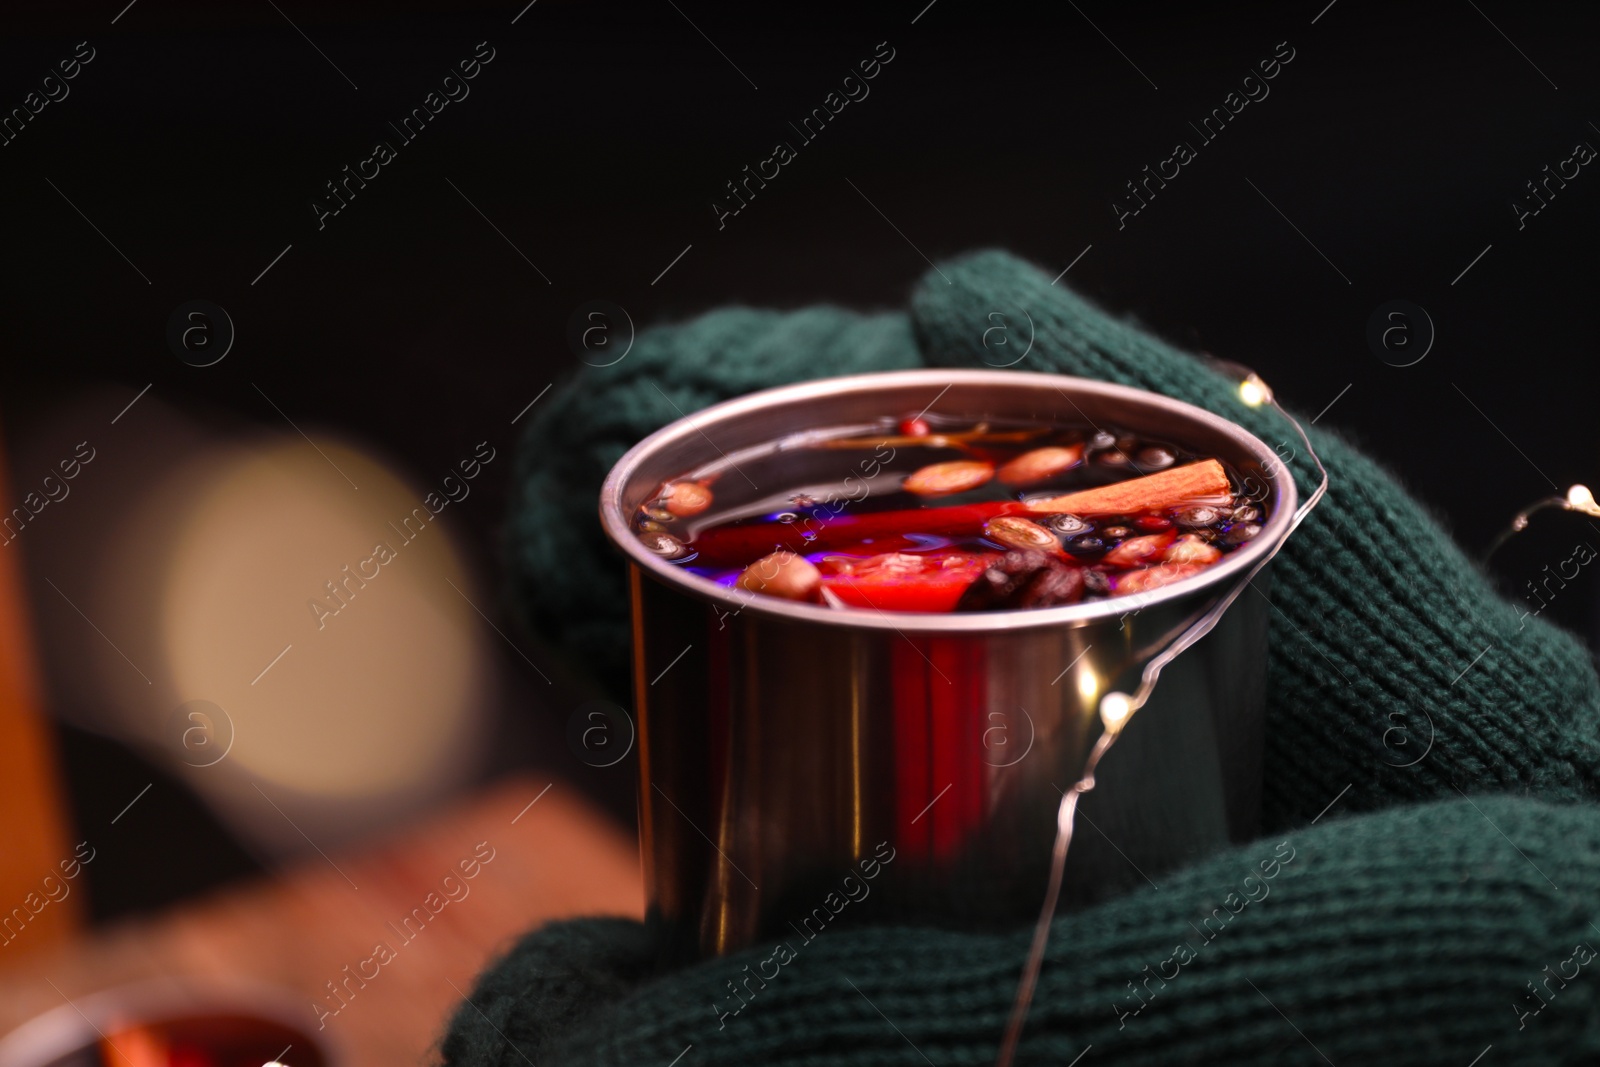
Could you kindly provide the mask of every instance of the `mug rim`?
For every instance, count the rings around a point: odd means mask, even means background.
[[[637,567],[666,585],[707,603],[722,604],[770,618],[851,629],[893,630],[921,634],[979,633],[1086,624],[1124,614],[1136,597],[1139,610],[1183,598],[1242,577],[1289,536],[1298,502],[1298,489],[1278,455],[1248,429],[1195,405],[1146,390],[1074,376],[1027,371],[923,368],[820,378],[745,394],[684,415],[640,440],[617,461],[603,483],[599,500],[600,521],[608,539]],[[1203,572],[1131,597],[1115,596],[1057,607],[945,613],[906,612],[854,607],[838,608],[735,590],[690,572],[646,550],[631,528],[631,514],[623,507],[624,488],[646,458],[696,436],[709,441],[705,426],[779,405],[870,392],[889,386],[922,385],[993,385],[1077,392],[1163,409],[1230,438],[1259,462],[1276,498],[1258,536]]]

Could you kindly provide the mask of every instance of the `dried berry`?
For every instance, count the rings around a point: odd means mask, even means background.
[[[923,496],[945,495],[962,492],[977,488],[989,482],[994,474],[994,466],[987,461],[957,460],[928,465],[918,470],[906,478],[903,487],[906,491]]]
[[[1065,545],[1066,550],[1074,556],[1082,558],[1094,558],[1100,556],[1105,550],[1106,546],[1100,538],[1090,535],[1085,535],[1069,540]]]
[[[646,505],[641,508],[641,514],[646,520],[661,523],[671,522],[675,517],[671,512],[658,505]]]
[[[711,491],[702,483],[690,481],[668,484],[662,492],[661,499],[664,506],[672,516],[687,517],[699,514],[709,508],[713,499]]]
[[[1091,568],[1087,568],[1082,571],[1085,595],[1106,596],[1111,593],[1111,583],[1107,574],[1099,570]]]
[[[1079,462],[1083,450],[1081,444],[1068,447],[1045,447],[1031,450],[1015,457],[1000,467],[996,475],[1002,483],[1014,486],[1030,485],[1056,477]]]
[[[1128,454],[1119,448],[1098,452],[1094,458],[1094,462],[1100,466],[1112,468],[1124,468],[1130,466],[1131,460]]]
[[[1235,508],[1230,516],[1233,522],[1255,522],[1260,520],[1261,516],[1260,510],[1253,506],[1246,505]]]
[[[819,569],[800,555],[785,551],[778,551],[754,561],[743,570],[736,581],[736,586],[740,589],[793,600],[814,600],[823,581]]]
[[[1134,532],[1131,528],[1121,525],[1114,525],[1102,529],[1101,533],[1102,537],[1108,540],[1115,540],[1120,541],[1133,536]]]
[[[1046,569],[1020,591],[1015,606],[1019,608],[1041,608],[1058,606],[1073,603],[1081,599],[1085,586],[1082,568],[1057,564]]]
[[[1171,466],[1176,460],[1174,454],[1165,448],[1157,447],[1149,447],[1138,451],[1134,458],[1135,466],[1140,470],[1147,473],[1164,469]]]
[[[1237,545],[1242,544],[1252,539],[1259,534],[1262,528],[1260,524],[1252,522],[1241,522],[1231,525],[1223,536],[1224,542],[1231,545]]]
[[[1222,516],[1219,508],[1201,505],[1182,509],[1175,513],[1174,520],[1178,525],[1188,528],[1196,528],[1212,526],[1221,520]]]
[[[1094,434],[1087,444],[1087,449],[1095,451],[1104,450],[1114,447],[1117,439],[1114,435],[1104,431],[1099,431]]]
[[[1136,526],[1140,529],[1147,532],[1157,532],[1168,529],[1172,526],[1171,520],[1160,516],[1152,515],[1144,515],[1134,520]]]
[[[1043,520],[1043,525],[1060,538],[1068,539],[1088,533],[1094,529],[1093,524],[1075,515],[1063,513],[1052,515]]]
[[[956,611],[990,610],[1006,607],[1015,593],[1050,564],[1052,556],[1040,551],[1010,551],[989,566],[964,592],[957,604]]]
[[[988,521],[984,526],[984,536],[994,542],[1010,549],[1055,551],[1059,550],[1059,542],[1051,531],[1028,519],[1016,516],[999,516]]]
[[[965,591],[956,605],[957,611],[979,611],[1029,607],[1045,607],[1074,602],[1081,597],[1084,585],[1081,570],[1041,551],[1011,551],[990,565]]]

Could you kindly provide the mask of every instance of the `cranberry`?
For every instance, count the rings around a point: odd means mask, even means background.
[[[1142,530],[1153,532],[1158,532],[1170,528],[1172,523],[1169,519],[1159,516],[1148,515],[1141,516],[1134,520],[1135,524]]]
[[[898,425],[899,433],[905,436],[916,437],[930,436],[931,430],[930,424],[924,419],[920,417],[912,417],[901,420]]]

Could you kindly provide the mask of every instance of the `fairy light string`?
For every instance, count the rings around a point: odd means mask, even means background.
[[[1329,484],[1328,474],[1302,425],[1278,404],[1271,388],[1256,372],[1236,364],[1213,360],[1213,365],[1238,381],[1238,399],[1249,408],[1270,407],[1291,425],[1303,443],[1320,479],[1315,489],[1295,512],[1285,535],[1247,573],[1143,666],[1139,685],[1132,694],[1115,691],[1106,692],[1097,704],[1102,731],[1088,755],[1082,777],[1061,796],[1047,887],[997,1060],[997,1067],[1011,1067],[1033,999],[1063,881],[1066,858],[1072,838],[1078,799],[1094,788],[1096,768],[1134,713],[1148,701],[1165,666],[1212,630],[1229,607],[1281,549],[1298,526],[1322,500]],[[1585,500],[1590,514],[1600,514],[1593,497],[1583,486],[1574,486],[1562,505],[1584,510],[1573,501]],[[1525,513],[1517,518],[1526,525]]]
[[[1555,496],[1544,498],[1530,505],[1515,515],[1510,525],[1496,537],[1484,554],[1482,562],[1487,563],[1502,546],[1514,536],[1527,528],[1533,513],[1552,508],[1577,512],[1593,517],[1600,517],[1600,507],[1590,489],[1582,484],[1575,484],[1569,487],[1565,496]]]

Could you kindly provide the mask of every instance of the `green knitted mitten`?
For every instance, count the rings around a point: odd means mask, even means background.
[[[1371,1063],[1466,1065],[1492,1044],[1491,1063],[1593,1063],[1600,1054],[1600,984],[1587,968],[1600,945],[1600,807],[1593,805],[1600,766],[1600,684],[1580,643],[1504,602],[1440,529],[1381,469],[1329,432],[1313,432],[1332,479],[1328,497],[1281,553],[1273,581],[1265,794],[1270,835],[1104,905],[1057,919],[1019,1063],[1107,1063]],[[839,929],[661,975],[650,974],[651,950],[636,925],[595,919],[532,933],[482,978],[441,1047],[447,1064],[674,1063],[940,1064],[993,1062],[1028,935],[995,936],[901,928]],[[1129,383],[1194,402],[1247,426],[1270,443],[1299,444],[1278,416],[1237,402],[1236,383],[1086,303],[1014,257],[987,252],[944,265],[917,289],[911,320],[921,355],[910,349],[906,320],[819,311],[775,315],[733,310],[640,337],[635,353],[604,376],[586,374],[549,402],[525,441],[518,563],[533,617],[580,623],[621,658],[620,567],[601,540],[592,504],[607,466],[641,434],[714,399],[801,377],[909,365],[968,366],[1007,362],[983,347],[992,312],[1028,311],[1035,345],[1019,366]],[[798,348],[798,324],[825,324],[816,352]],[[848,348],[876,339],[860,360]],[[642,351],[653,359],[619,374]],[[616,599],[596,606],[596,587]]]
[[[1343,820],[1330,814],[1311,829],[1270,837],[1205,862],[1112,903],[1057,919],[1017,1064],[1066,1066],[1092,1045],[1080,1065],[1271,1064],[1465,1067],[1491,1043],[1492,1064],[1593,1064],[1600,1055],[1600,930],[1600,815],[1590,808],[1504,797],[1409,806]],[[445,1063],[478,1066],[642,1065],[690,1065],[975,1065],[993,1064],[1026,948],[1027,934],[987,936],[921,929],[849,928],[789,939],[792,961],[777,967],[769,945],[640,984],[621,1000],[605,1003],[621,976],[644,972],[650,951],[634,925],[587,919],[532,933],[483,979],[443,1045]]]
[[[1600,682],[1580,641],[1505,601],[1428,513],[1390,475],[1331,431],[1311,427],[1310,436],[1330,475],[1328,495],[1287,544],[1274,565],[1266,730],[1266,826],[1291,827],[1313,817],[1349,783],[1341,808],[1371,811],[1398,802],[1456,795],[1454,788],[1523,792],[1554,799],[1594,799],[1600,790]],[[1025,308],[1035,324],[1035,345],[1017,369],[1057,372],[1130,385],[1188,401],[1243,425],[1289,458],[1303,495],[1315,485],[1314,470],[1293,428],[1268,408],[1248,408],[1239,398],[1238,383],[1148,334],[1112,318],[1012,255],[989,251],[958,260],[925,277],[913,298],[913,323],[928,365],[961,367],[1002,360],[983,346],[991,312]],[[1430,756],[1406,768],[1425,746],[1432,737]]]

